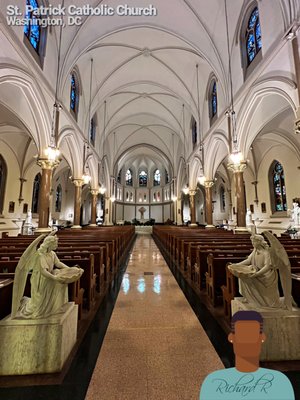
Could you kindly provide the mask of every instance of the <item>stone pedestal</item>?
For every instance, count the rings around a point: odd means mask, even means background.
[[[262,346],[262,351],[260,357],[260,361],[272,361],[295,360],[300,360],[300,308],[295,308],[291,311],[287,311],[283,309],[277,309],[253,308],[247,303],[242,303],[241,298],[235,298],[231,303],[232,315],[241,310],[254,310],[259,312],[262,316],[264,321],[263,326],[263,331],[267,337],[266,341]]]
[[[15,319],[11,320],[9,316],[0,321],[0,341],[1,345],[0,356],[0,375],[20,375],[46,373],[52,373],[61,371],[77,339],[77,328],[78,306],[71,302],[65,305],[65,312],[46,319],[28,320]]]

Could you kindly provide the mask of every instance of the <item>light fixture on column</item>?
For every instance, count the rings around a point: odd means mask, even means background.
[[[91,180],[91,176],[88,172],[88,166],[87,161],[90,155],[89,153],[90,147],[90,135],[91,115],[91,102],[92,82],[93,63],[93,59],[91,57],[90,78],[90,85],[89,102],[89,106],[87,130],[87,143],[84,143],[83,162],[83,170],[82,179],[84,184],[89,184]]]
[[[89,150],[89,145],[86,143],[84,143],[83,158],[83,167],[82,180],[85,185],[90,183],[91,179],[91,177],[89,173],[88,172],[88,166],[87,162],[89,155],[90,157]]]
[[[231,59],[229,39],[228,15],[227,10],[227,0],[224,0],[225,4],[225,14],[226,30],[227,46],[228,58],[229,70],[230,92],[230,106],[226,113],[226,114],[229,119],[230,129],[229,127],[230,138],[229,136],[230,147],[230,151],[228,167],[229,169],[234,170],[240,166],[247,163],[244,160],[243,155],[239,148],[238,144],[238,140],[236,128],[236,114],[234,109],[233,90],[232,76]]]
[[[61,46],[62,42],[62,24],[60,28],[58,48],[57,67],[56,75],[55,92],[55,96],[53,108],[53,112],[51,132],[50,143],[44,150],[45,159],[41,161],[45,161],[55,167],[59,164],[60,160],[59,161],[60,152],[58,148],[59,119],[62,107],[58,100],[58,85],[60,69]]]
[[[184,178],[185,184],[182,190],[185,195],[189,194],[189,183],[188,168],[186,160],[186,146],[185,127],[185,107],[183,103],[182,107],[183,111],[183,126],[184,144]]]
[[[206,181],[206,177],[203,175],[202,175],[198,177],[198,181],[200,185],[204,186]]]
[[[99,190],[100,194],[104,195],[105,194],[107,190],[104,183],[104,146],[106,127],[106,99],[104,102],[104,119],[103,117],[104,124],[102,138],[103,136],[102,145],[102,156],[101,161],[100,180],[100,188]]]

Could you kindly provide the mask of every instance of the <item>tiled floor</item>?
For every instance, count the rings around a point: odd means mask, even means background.
[[[212,371],[223,367],[222,363],[163,258],[150,236],[142,235],[137,238],[121,287],[100,354],[96,364],[87,394],[86,400],[136,400],[198,399],[200,384],[205,376]],[[153,275],[143,274],[152,271]]]

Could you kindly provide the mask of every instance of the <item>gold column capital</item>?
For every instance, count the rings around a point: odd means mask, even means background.
[[[191,189],[189,192],[190,196],[195,196],[196,194],[196,190],[195,189]]]
[[[37,163],[42,169],[46,169],[51,170],[58,166],[60,161],[58,160],[49,160],[46,158],[38,158]]]
[[[90,191],[93,196],[97,196],[99,192],[99,190],[97,189],[91,189]]]
[[[84,183],[82,179],[80,178],[76,178],[74,179],[73,180],[73,184],[77,187],[81,187],[83,184]]]
[[[205,189],[211,188],[214,184],[215,183],[214,180],[208,180],[204,182]]]
[[[227,167],[231,172],[236,173],[244,172],[244,171],[247,167],[247,163],[246,161],[242,161],[239,163],[229,163],[228,162]]]

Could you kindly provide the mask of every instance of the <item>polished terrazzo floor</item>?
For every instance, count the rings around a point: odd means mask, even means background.
[[[207,374],[213,371],[224,367],[221,361],[163,258],[152,238],[146,234],[138,237],[132,252],[105,338],[92,377],[87,394],[86,400],[111,400],[115,399],[132,400],[139,400],[198,399],[200,384]]]

